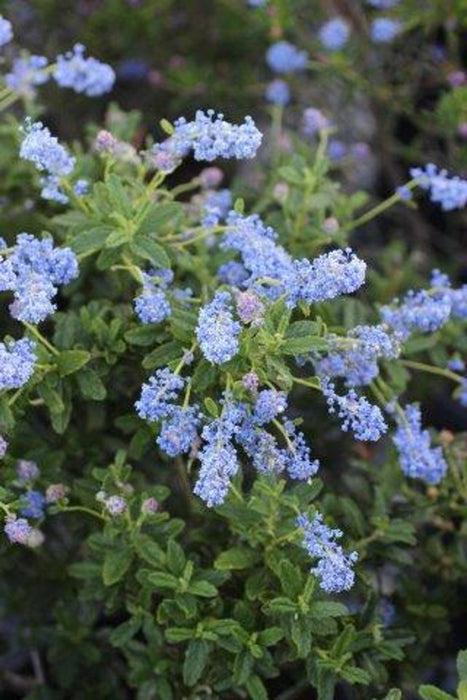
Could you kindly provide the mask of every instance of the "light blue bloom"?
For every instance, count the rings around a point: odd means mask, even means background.
[[[345,46],[349,39],[350,35],[350,28],[348,23],[341,17],[337,17],[323,24],[319,32],[319,39],[324,48],[330,51],[334,51],[339,50]]]
[[[85,48],[82,44],[76,44],[71,51],[63,55],[57,56],[56,62],[56,66],[53,76],[59,86],[72,89],[76,92],[85,94],[88,96],[99,96],[108,92],[111,90],[115,81],[115,72],[110,66],[92,57],[84,58]]]
[[[291,43],[285,40],[281,40],[271,45],[266,53],[266,61],[271,70],[278,73],[293,73],[305,69],[308,61],[308,55],[306,51],[301,51]]]

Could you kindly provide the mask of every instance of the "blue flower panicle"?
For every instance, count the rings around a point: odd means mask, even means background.
[[[467,180],[456,176],[450,176],[448,172],[444,169],[440,169],[431,162],[422,168],[411,168],[410,173],[411,177],[417,180],[420,187],[427,192],[432,202],[440,205],[443,211],[450,211],[463,208],[467,205]]]
[[[314,360],[315,369],[318,375],[329,378],[339,377],[344,378],[347,387],[355,387],[369,384],[379,373],[378,362],[379,358],[390,359],[397,358],[400,352],[401,346],[398,334],[388,332],[389,328],[381,324],[374,326],[358,326],[352,329],[345,338],[332,335],[328,336],[329,342],[329,351],[327,356]]]
[[[30,379],[34,372],[34,367],[36,360],[35,347],[35,343],[28,339],[24,338],[17,341],[8,341],[0,343],[0,389],[17,389],[23,386]]]
[[[352,552],[347,554],[336,541],[341,538],[343,533],[337,529],[332,529],[324,524],[322,514],[317,513],[312,521],[304,513],[297,518],[297,526],[303,530],[303,547],[307,550],[311,557],[318,559],[317,565],[310,570],[319,578],[320,587],[328,593],[335,593],[349,590],[354,584],[355,576],[352,567],[358,559],[358,553]]]
[[[254,121],[250,116],[246,116],[243,124],[235,125],[224,120],[224,115],[210,109],[205,112],[201,110],[196,111],[194,120],[188,121],[183,117],[174,122],[174,134],[163,143],[157,145],[156,151],[164,151],[176,158],[182,158],[192,151],[195,160],[210,162],[218,158],[233,159],[241,160],[254,158],[262,140],[262,134],[256,127]]]
[[[11,544],[27,544],[29,538],[33,531],[33,529],[25,518],[16,518],[12,516],[6,518],[4,527],[4,531]]]
[[[352,429],[356,439],[363,441],[378,441],[388,428],[379,407],[371,403],[364,397],[359,397],[352,388],[346,395],[341,396],[336,393],[334,384],[327,379],[322,379],[321,384],[322,390],[327,400],[328,409],[331,414],[336,413],[338,417],[342,419],[342,429],[345,433]]]
[[[84,58],[85,48],[82,44],[76,44],[70,52],[57,56],[56,65],[53,75],[54,79],[60,87],[70,88],[78,93],[82,93],[90,97],[99,96],[108,92],[112,89],[115,81],[115,72],[110,66],[92,57]]]
[[[8,43],[13,39],[13,31],[11,22],[7,20],[2,16],[0,14],[0,46],[3,46]]]
[[[408,404],[403,411],[395,411],[395,417],[397,428],[393,440],[399,454],[399,459],[402,471],[408,477],[420,479],[429,484],[438,484],[446,474],[448,468],[441,447],[431,447],[431,439],[428,431],[422,429],[420,407],[416,404]]]
[[[371,24],[370,32],[372,40],[376,43],[390,43],[397,37],[401,30],[402,26],[401,22],[397,20],[385,17],[374,18]]]
[[[319,32],[319,40],[326,50],[331,51],[341,50],[347,43],[350,36],[350,26],[342,17],[337,17],[323,24]]]
[[[294,261],[294,275],[288,303],[292,306],[301,301],[309,304],[323,301],[354,292],[364,285],[367,265],[348,248],[344,250],[335,250],[319,256],[312,261],[304,259]]]
[[[44,517],[45,498],[41,492],[36,490],[28,490],[23,496],[23,500],[27,504],[20,509],[21,515],[27,518],[38,519]]]
[[[135,404],[138,415],[142,418],[152,421],[156,421],[169,415],[173,409],[173,402],[178,396],[185,384],[185,380],[172,372],[169,368],[163,368],[157,370],[155,374],[143,385],[140,398]]]
[[[266,53],[266,61],[270,69],[277,73],[290,73],[297,72],[306,68],[308,61],[308,55],[306,51],[302,51],[288,41],[282,40],[270,46]]]
[[[13,90],[24,98],[29,99],[34,99],[36,92],[35,87],[43,84],[48,81],[50,76],[46,70],[44,70],[47,66],[48,62],[46,57],[38,55],[33,55],[29,56],[16,58],[13,62],[11,70],[5,77],[5,82],[8,88]]]
[[[291,98],[290,87],[286,81],[279,79],[275,79],[268,84],[266,90],[265,95],[268,102],[281,106],[285,106],[289,103]]]
[[[230,360],[237,354],[239,347],[238,336],[242,326],[234,320],[232,310],[232,298],[229,292],[217,291],[212,301],[200,309],[196,334],[203,355],[211,362],[215,364],[222,364]]]
[[[174,457],[189,452],[198,437],[198,429],[200,421],[200,414],[197,406],[192,406],[184,408],[176,406],[172,410],[168,418],[163,421],[157,441],[160,448],[169,456]]]

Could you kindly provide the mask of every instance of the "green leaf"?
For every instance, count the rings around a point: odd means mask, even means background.
[[[208,397],[207,396],[204,400],[204,405],[208,413],[216,419],[219,415],[219,409],[218,405],[212,398]]]
[[[292,355],[297,355],[304,354],[311,351],[320,351],[328,349],[328,342],[324,338],[314,335],[308,335],[306,336],[294,337],[288,338],[286,337],[280,347],[281,354]]]
[[[142,235],[148,235],[152,237],[169,229],[175,230],[180,225],[183,220],[184,214],[184,210],[182,204],[178,202],[169,202],[164,204],[154,204],[148,211],[138,229],[136,236],[138,238]]]
[[[371,677],[369,673],[363,669],[359,668],[355,666],[347,666],[340,672],[340,676],[350,683],[353,684],[360,684],[367,685],[371,682]]]
[[[431,685],[423,685],[419,687],[419,693],[423,700],[456,700],[453,696]]]
[[[165,632],[165,637],[169,643],[178,643],[186,641],[193,638],[196,634],[196,628],[177,627],[179,628],[168,628]]]
[[[312,617],[324,618],[325,617],[335,617],[342,616],[348,614],[346,606],[341,603],[337,602],[329,601],[316,601],[311,604],[310,609],[310,613]]]
[[[237,570],[248,569],[256,563],[259,558],[258,553],[248,548],[239,546],[231,548],[221,553],[214,562],[214,567],[219,570]]]
[[[181,576],[184,570],[186,559],[182,548],[175,540],[171,539],[168,544],[167,553],[167,564],[169,569],[173,574],[177,576]]]
[[[140,257],[149,261],[155,268],[171,268],[171,263],[170,258],[162,246],[154,241],[149,236],[140,234],[133,241],[130,245],[131,251]]]
[[[71,247],[76,254],[88,253],[99,250],[103,248],[107,239],[112,232],[114,228],[107,225],[102,225],[88,229],[77,234],[71,239]]]
[[[208,598],[217,596],[217,588],[212,584],[207,581],[196,581],[191,583],[188,587],[188,592],[195,596],[204,597]]]
[[[142,536],[135,539],[135,543],[137,554],[147,563],[155,567],[165,566],[166,560],[166,555],[162,548],[152,539],[146,536]]]
[[[278,573],[284,593],[288,597],[295,600],[301,592],[303,587],[303,577],[300,569],[287,560],[284,560],[280,562]]]
[[[78,373],[76,378],[82,395],[84,398],[97,401],[101,401],[105,399],[107,394],[105,386],[96,372],[90,368],[86,368]]]
[[[460,680],[467,680],[467,650],[462,650],[458,653],[456,662],[458,675]]]
[[[256,675],[251,675],[248,679],[245,685],[250,698],[253,700],[268,700],[268,694],[264,685],[260,677]]]
[[[402,693],[399,689],[393,688],[394,689],[390,689],[388,693],[380,700],[402,700]]]
[[[180,584],[177,578],[171,574],[163,572],[153,572],[148,577],[148,581],[152,584],[158,588],[168,588],[174,590],[178,588]]]
[[[105,555],[102,574],[103,581],[106,586],[110,586],[120,581],[128,570],[132,562],[133,555],[130,549],[123,545],[120,549],[111,550]]]
[[[199,680],[202,675],[208,660],[209,652],[209,645],[205,640],[195,639],[189,642],[183,666],[183,680],[186,685],[192,686]]]
[[[271,646],[277,644],[284,636],[284,632],[281,628],[277,627],[272,627],[267,629],[260,632],[258,636],[258,640],[261,645],[266,646]]]
[[[116,647],[125,647],[135,635],[138,631],[140,627],[140,621],[135,618],[131,618],[113,629],[109,636],[109,640],[112,645]]]
[[[461,680],[459,684],[458,685],[457,690],[458,700],[467,700],[467,680]]]
[[[8,404],[8,398],[5,394],[0,397],[0,428],[2,433],[7,433],[11,431],[15,425],[15,421],[13,413],[11,409]]]
[[[91,354],[87,351],[83,350],[67,350],[61,352],[57,358],[57,364],[60,376],[66,376],[75,373],[87,364],[91,358]]]
[[[170,362],[179,358],[181,354],[180,342],[175,341],[171,341],[160,346],[146,356],[143,360],[142,364],[145,369],[155,369],[166,365]]]
[[[267,603],[266,608],[268,613],[278,614],[293,613],[297,612],[297,605],[293,601],[288,598],[284,597],[279,597],[272,600]]]

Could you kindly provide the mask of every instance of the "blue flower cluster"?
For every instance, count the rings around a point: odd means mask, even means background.
[[[426,333],[435,331],[441,327],[449,320],[451,313],[454,313],[453,298],[461,300],[460,309],[462,313],[462,300],[467,295],[461,290],[451,290],[448,278],[434,270],[432,277],[432,286],[429,290],[409,291],[401,302],[396,298],[389,306],[383,306],[380,310],[380,315],[383,321],[397,332],[404,341],[416,330]]]
[[[29,380],[33,373],[36,359],[35,350],[35,343],[28,339],[24,338],[17,341],[8,341],[0,343],[0,389],[17,389],[21,387]]]
[[[268,83],[265,94],[267,101],[277,105],[284,106],[289,103],[291,98],[290,87],[286,81],[280,79],[276,79]]]
[[[304,110],[302,119],[303,121],[302,130],[304,135],[310,137],[315,136],[316,133],[322,130],[327,129],[331,126],[330,122],[326,116],[318,109],[310,107]]]
[[[353,586],[355,577],[352,567],[358,559],[358,555],[356,551],[346,554],[336,540],[341,538],[343,534],[340,530],[327,527],[323,522],[322,514],[317,513],[312,521],[304,513],[297,518],[297,526],[302,529],[304,534],[303,545],[311,557],[318,559],[317,565],[310,571],[318,577],[322,589],[330,594],[348,590]]]
[[[421,428],[421,415],[420,408],[415,404],[410,404],[405,407],[405,411],[400,410],[395,413],[395,418],[397,426],[393,441],[398,451],[401,467],[404,474],[412,478],[418,478],[429,484],[438,484],[446,473],[448,468],[441,447],[432,448],[429,432]]]
[[[2,16],[0,14],[0,46],[3,46],[8,43],[13,39],[13,35],[12,24]]]
[[[24,545],[28,543],[29,538],[34,530],[25,518],[16,518],[11,516],[6,518],[4,527],[4,531],[11,544],[20,544]]]
[[[195,405],[188,407],[173,407],[167,420],[163,421],[157,441],[160,448],[169,456],[174,457],[189,452],[196,441],[198,437],[198,428],[200,423],[201,417],[198,407]]]
[[[173,373],[169,368],[164,368],[157,371],[142,388],[140,399],[134,404],[139,416],[150,421],[156,421],[169,415],[173,408],[173,402],[178,396],[185,384],[185,380],[178,375]]]
[[[217,291],[212,301],[200,309],[196,331],[197,338],[204,356],[211,362],[215,364],[221,364],[227,362],[235,356],[239,347],[238,338],[241,328],[240,324],[234,320],[232,310],[232,298],[229,292]]]
[[[48,239],[39,240],[30,234],[22,233],[17,236],[16,245],[9,258],[2,258],[0,249],[0,291],[10,290],[14,292],[14,300],[10,306],[10,312],[13,318],[22,321],[36,324],[42,321],[55,311],[56,306],[52,301],[58,290],[58,285],[67,284],[78,276],[78,265],[76,257],[72,250],[68,248],[54,248],[52,240]]]
[[[112,88],[115,81],[115,72],[110,66],[92,57],[84,58],[85,48],[82,44],[76,44],[71,51],[57,57],[55,70],[53,76],[59,86],[72,89],[78,93],[82,93],[88,96],[98,96],[109,92]]]
[[[321,255],[312,261],[305,259],[294,261],[294,276],[291,282],[291,288],[289,298],[291,306],[301,301],[309,304],[323,301],[354,292],[365,283],[366,263],[353,254],[350,248],[343,250],[334,250],[329,253]]]
[[[201,220],[201,225],[208,227],[213,227],[218,225],[220,221],[226,217],[232,206],[233,201],[231,191],[227,188],[218,191],[210,190],[206,191],[203,200],[203,217]]]
[[[192,151],[196,161],[212,161],[218,158],[250,159],[254,157],[262,141],[262,134],[256,127],[252,118],[247,116],[242,125],[234,125],[224,120],[224,116],[211,109],[206,112],[200,110],[196,112],[194,120],[188,121],[183,117],[174,122],[174,134],[164,142],[156,145],[156,152],[166,153],[175,163]]]
[[[383,434],[387,431],[388,427],[379,407],[370,403],[365,397],[359,397],[352,388],[346,395],[341,396],[336,393],[334,384],[326,378],[322,378],[321,382],[321,386],[323,393],[327,399],[328,409],[331,414],[336,413],[342,421],[342,430],[345,432],[352,430],[357,440],[365,441],[378,441]]]
[[[339,50],[345,46],[348,41],[350,34],[350,28],[348,23],[341,17],[336,17],[325,23],[321,28],[319,32],[319,39],[326,50],[333,51]]]
[[[75,165],[75,160],[58,141],[56,137],[52,136],[48,128],[40,122],[33,123],[26,121],[23,131],[24,137],[20,149],[20,157],[32,162],[40,172],[45,172],[46,176],[41,182],[43,188],[41,193],[44,198],[62,203],[68,203],[68,198],[63,192],[60,186],[60,178],[71,174]]]
[[[48,63],[47,59],[43,56],[37,55],[33,55],[26,57],[22,57],[16,58],[13,62],[11,70],[5,77],[5,82],[8,88],[13,90],[24,98],[29,99],[34,98],[36,93],[35,87],[43,84],[48,81],[49,75],[45,69]]]
[[[21,515],[27,518],[38,519],[42,518],[44,515],[44,510],[46,501],[42,493],[36,490],[28,490],[22,497],[26,505],[22,507],[20,511]]]
[[[369,384],[379,373],[378,362],[379,358],[392,359],[398,357],[400,350],[400,342],[397,334],[388,334],[388,328],[382,325],[375,326],[358,326],[352,329],[345,338],[332,335],[328,336],[329,344],[329,350],[327,356],[316,360],[314,364],[318,375],[329,378],[342,377],[349,388]]]
[[[402,24],[397,20],[385,17],[374,18],[371,24],[370,32],[372,40],[376,43],[388,43],[393,41],[401,31]]]
[[[400,1],[401,0],[367,0],[368,4],[377,9],[390,9],[396,6]]]
[[[308,61],[308,55],[306,51],[301,51],[291,43],[282,39],[270,46],[266,54],[266,61],[271,70],[277,73],[293,73],[305,69]]]
[[[430,163],[423,168],[411,168],[410,173],[411,177],[417,180],[420,187],[428,192],[430,199],[433,203],[439,204],[444,211],[450,211],[467,206],[467,180],[463,179],[458,176],[450,176],[446,170],[440,169],[435,165]]]
[[[173,274],[171,270],[167,269],[153,270],[149,273],[142,273],[143,277],[143,292],[135,298],[134,302],[135,312],[144,324],[153,324],[160,323],[171,315],[171,307],[166,295],[165,291],[173,280]]]

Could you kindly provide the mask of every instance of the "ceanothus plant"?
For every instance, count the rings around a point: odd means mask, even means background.
[[[288,672],[291,687],[317,689],[320,700],[332,699],[336,683],[358,684],[357,698],[388,689],[388,663],[401,660],[415,628],[408,581],[403,582],[409,603],[401,603],[401,634],[392,631],[384,589],[380,582],[381,559],[416,570],[416,556],[410,554],[439,497],[444,517],[455,517],[458,496],[467,494],[466,479],[451,441],[424,428],[420,406],[404,397],[411,371],[439,375],[457,384],[460,402],[466,403],[462,334],[467,316],[467,286],[453,287],[448,277],[435,269],[427,289],[414,289],[388,303],[372,304],[363,295],[370,265],[348,245],[351,232],[391,206],[406,203],[418,185],[447,212],[465,205],[465,182],[431,166],[418,171],[382,204],[356,217],[359,199],[342,193],[330,180],[329,123],[314,112],[304,116],[307,132],[319,138],[307,161],[299,151],[270,175],[265,200],[255,208],[221,187],[223,173],[212,161],[253,161],[264,139],[251,116],[238,125],[212,110],[198,110],[193,118],[161,123],[166,138],[138,149],[117,128],[96,131],[88,152],[72,154],[43,122],[26,118],[9,133],[16,146],[16,159],[41,198],[41,233],[6,234],[0,248],[0,277],[6,334],[0,345],[0,419],[5,479],[0,493],[6,560],[32,563],[34,554],[59,560],[57,580],[68,579],[48,619],[37,624],[32,634],[39,647],[47,643],[51,669],[58,667],[65,652],[85,682],[95,659],[118,658],[115,677],[103,662],[102,687],[123,698],[126,687],[138,688],[138,697],[269,697],[270,680]],[[7,78],[0,109],[31,94],[51,75],[59,85],[94,97],[110,89],[114,72],[76,46],[50,67],[37,57],[16,59]],[[269,49],[267,60],[273,71],[289,73],[306,69],[307,55],[282,41]],[[336,491],[323,444],[341,441],[360,458],[345,458],[342,493]],[[430,348],[431,337],[452,355],[449,367],[407,358]],[[324,27],[320,36],[328,51],[338,49],[348,37],[343,24]],[[343,323],[341,311],[352,307],[358,295],[365,313],[361,323]],[[406,520],[393,496],[399,488],[407,504],[420,502],[419,514]],[[78,661],[69,650],[78,621],[86,652]],[[189,182],[183,180],[183,165],[190,156],[201,169]],[[312,219],[320,221],[319,235],[306,237]],[[67,679],[51,680],[66,698]]]

